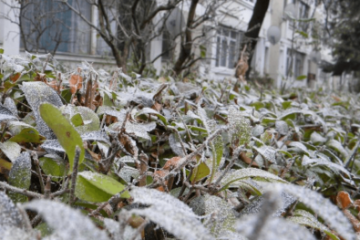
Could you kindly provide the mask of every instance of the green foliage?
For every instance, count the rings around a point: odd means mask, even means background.
[[[275,90],[264,89],[259,91],[250,85],[235,91],[232,85],[205,79],[189,79],[185,82],[176,82],[170,77],[156,80],[135,75],[129,76],[118,70],[108,73],[85,63],[78,69],[62,73],[61,85],[56,78],[59,69],[49,62],[53,70],[42,73],[43,62],[35,55],[30,55],[18,62],[8,57],[1,58],[4,89],[0,89],[0,94],[6,94],[0,107],[0,118],[2,135],[0,143],[0,188],[6,190],[6,195],[0,193],[0,238],[14,232],[18,233],[21,239],[30,239],[36,232],[16,224],[4,224],[14,210],[9,204],[8,196],[15,202],[30,202],[19,207],[33,210],[42,216],[43,225],[34,224],[51,238],[58,236],[68,240],[71,233],[91,239],[136,239],[146,225],[145,232],[159,230],[159,234],[168,233],[178,239],[246,239],[255,236],[259,239],[314,239],[322,234],[334,239],[354,239],[355,235],[348,218],[357,225],[359,211],[356,194],[347,196],[353,203],[343,208],[339,193],[352,193],[360,183],[359,129],[360,125],[359,97],[351,95],[336,95],[323,90],[292,89],[288,94],[282,95]],[[75,71],[83,79],[81,91],[72,94],[69,90],[69,80]],[[79,159],[75,158],[76,145],[81,149]],[[336,199],[338,207],[327,199]],[[346,207],[353,218],[344,214]],[[52,88],[60,84],[62,88]],[[82,213],[73,208],[82,209]]]
[[[70,172],[72,171],[74,163],[75,151],[77,145],[81,149],[79,163],[82,163],[84,156],[84,150],[82,140],[79,134],[65,117],[61,113],[56,107],[47,103],[45,103],[40,106],[40,112],[41,116],[48,126],[53,130],[59,141],[59,142],[65,150],[68,156],[70,167]]]
[[[125,188],[122,184],[112,178],[108,176],[97,173],[86,171],[82,171],[84,172],[79,173],[76,184],[76,188],[75,193],[78,198],[86,201],[93,202],[103,202],[109,200],[109,198],[116,194],[121,192]],[[126,191],[120,195],[123,198],[128,198],[130,197],[129,193]]]

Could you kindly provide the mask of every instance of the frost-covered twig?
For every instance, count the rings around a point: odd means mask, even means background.
[[[244,150],[243,146],[240,146],[235,149],[234,154],[231,160],[222,173],[217,179],[216,181],[213,185],[215,189],[219,185],[221,181],[231,168],[234,164],[240,153],[240,152]]]
[[[70,196],[69,201],[71,206],[74,203],[75,199],[74,192],[75,194],[76,181],[78,170],[79,161],[80,157],[80,150],[79,146],[76,146],[74,161],[73,172],[71,178],[71,183]]]
[[[131,186],[132,185],[129,185],[125,187],[122,191],[115,195],[111,197],[108,201],[104,202],[99,206],[98,207],[98,208],[92,211],[88,216],[90,217],[94,216],[100,212],[104,207],[115,200],[120,199],[120,197],[124,192],[129,190]]]
[[[50,198],[51,190],[51,177],[52,176],[48,175],[46,180],[46,184],[44,190],[44,196],[46,199]]]
[[[43,198],[44,196],[44,195],[34,192],[24,189],[23,189],[16,187],[10,185],[5,182],[0,181],[0,188],[16,193],[22,194],[28,196],[28,197],[37,198]]]

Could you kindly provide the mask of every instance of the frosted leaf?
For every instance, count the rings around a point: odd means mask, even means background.
[[[183,149],[182,149],[180,141],[178,139],[177,134],[172,134],[174,133],[170,134],[169,138],[168,141],[169,139],[169,144],[171,149],[177,156],[184,157],[185,155]]]
[[[253,149],[254,149],[263,157],[267,160],[272,163],[275,163],[276,161],[276,149],[272,147],[268,146],[262,146],[259,148],[258,148],[254,146]]]
[[[134,239],[133,238],[134,235],[139,232],[135,229],[128,225],[126,225],[124,230],[121,233],[120,223],[118,222],[108,218],[104,218],[104,225],[105,227],[111,235],[112,237],[112,239],[116,240],[120,239],[125,240],[141,240],[141,236],[140,234]]]
[[[156,128],[156,124],[155,122],[151,122],[146,124],[133,124],[129,122],[127,122],[125,127],[125,131],[129,134],[133,134],[136,136],[144,139],[151,140],[151,139],[147,132],[154,130]]]
[[[281,135],[286,135],[288,133],[289,129],[288,124],[284,121],[276,121],[275,124],[276,131]]]
[[[137,92],[136,95],[130,100],[140,105],[151,108],[154,104],[153,95],[148,93],[142,92],[141,93]]]
[[[208,133],[209,134],[211,133],[211,129],[209,127],[207,123],[208,118],[206,113],[205,109],[202,108],[200,102],[202,101],[199,101],[197,107],[197,111],[200,118],[204,126]]]
[[[282,119],[290,115],[294,114],[298,114],[302,113],[302,110],[297,108],[288,108],[290,109],[286,109],[285,112],[284,110],[280,116],[278,116],[278,119]]]
[[[27,152],[23,152],[20,156],[16,158],[9,173],[9,184],[16,187],[24,189],[29,189],[31,181],[31,163],[30,154]],[[9,192],[9,196],[13,201],[18,202],[23,202],[27,201],[27,197],[21,194],[17,193]]]
[[[18,116],[18,113],[16,105],[14,100],[12,100],[14,99],[10,97],[6,97],[4,103],[4,105],[3,106],[7,108],[7,109],[11,111],[11,112],[14,116]]]
[[[136,113],[135,117],[136,117],[143,114],[151,114],[156,116],[165,124],[167,124],[167,122],[166,118],[157,111],[151,108],[147,107],[144,108],[140,111],[137,113]]]
[[[317,159],[310,158],[305,155],[304,155],[302,159],[302,165],[304,166],[311,165],[311,167],[313,167],[319,165],[328,167],[336,173],[337,173],[340,171],[344,173],[348,176],[350,176],[350,174],[347,169],[346,169],[342,166],[326,160],[321,158],[317,158]]]
[[[235,232],[235,226],[234,226],[236,219],[234,212],[231,205],[222,199],[218,197],[206,194],[205,197],[205,215],[211,215],[211,221],[206,228],[209,228],[211,233],[217,237],[221,237],[220,233],[223,231],[230,231]]]
[[[232,183],[233,182],[243,179],[252,177],[256,177],[268,180],[284,182],[286,182],[286,181],[273,174],[266,171],[254,168],[246,168],[244,169],[240,169],[228,174],[221,180],[221,184],[222,186],[226,186]]]
[[[239,138],[239,145],[242,145],[249,142],[251,137],[251,128],[247,120],[240,111],[233,106],[230,106],[228,112],[228,120],[229,132],[232,136],[234,139],[234,137]]]
[[[114,162],[115,162],[116,166],[119,167],[119,163],[121,162],[133,164],[135,163],[135,159],[133,157],[127,156],[123,156],[125,157],[117,158],[116,158]]]
[[[12,120],[17,120],[17,119],[11,111],[6,107],[0,104],[0,123],[1,121]]]
[[[81,135],[81,137],[83,140],[84,141],[99,141],[104,142],[108,144],[111,144],[108,136],[105,132],[106,131],[95,131],[91,132],[88,132],[84,134]]]
[[[13,227],[6,227],[1,231],[0,232],[0,239],[3,240],[38,240],[36,232],[25,230],[19,228]],[[1,230],[1,225],[0,228]]]
[[[190,201],[189,205],[195,214],[200,215],[200,216],[205,215],[205,197],[203,196],[198,196]],[[179,194],[175,195],[173,196],[179,196],[177,195]]]
[[[109,240],[105,232],[98,229],[90,219],[86,217],[78,210],[70,207],[62,203],[48,200],[35,200],[29,203],[25,204],[25,208],[38,212],[42,217],[45,221],[53,230],[52,236],[57,236],[61,239],[88,240],[90,239],[103,240]]]
[[[313,228],[317,229],[324,232],[330,236],[334,239],[340,239],[334,235],[331,231],[331,230],[317,220],[315,216],[308,212],[303,210],[296,210],[293,216],[288,219],[298,224]]]
[[[47,102],[52,104],[57,107],[59,107],[63,105],[61,100],[57,93],[49,86],[42,82],[37,81],[35,82],[23,82],[21,89],[24,93],[27,101],[31,107],[33,111],[36,121],[36,127],[40,134],[44,136],[48,139],[55,139],[56,137],[52,130],[51,130],[43,120],[40,115],[39,108],[41,104]]]
[[[62,147],[58,141],[59,140],[47,140],[39,147],[41,147],[47,151],[49,153],[65,153],[65,151],[63,147]]]
[[[126,111],[124,110],[118,111],[112,110],[108,110],[104,112],[106,113],[105,114],[116,117],[117,118],[119,122],[123,122],[125,119],[126,115]]]
[[[160,206],[167,205],[174,206],[177,210],[190,217],[196,218],[197,216],[195,215],[190,207],[181,201],[176,198],[175,198],[169,194],[164,193],[154,189],[151,189],[139,187],[132,187],[130,194],[134,199],[134,203],[139,203],[147,205],[153,205]]]
[[[319,193],[306,188],[290,184],[272,184],[268,186],[274,189],[278,189],[286,192],[296,197],[303,203],[309,207],[323,219],[327,224],[344,238],[344,239],[351,240],[355,239],[355,234],[352,226],[349,221],[344,215],[338,208],[337,206],[332,204],[330,200],[326,199]]]
[[[269,218],[264,222],[259,234],[257,240],[290,240],[288,239],[295,240],[315,240],[315,238],[306,228],[292,222],[279,218]],[[256,225],[258,221],[262,221],[262,219],[259,219],[257,214],[253,215],[248,215],[243,217],[237,221],[236,228],[240,233],[246,236],[252,235],[253,227],[251,227]]]
[[[264,127],[261,125],[257,125],[253,127],[252,130],[252,136],[258,137],[262,134],[264,133]]]
[[[116,174],[121,178],[127,182],[130,183],[132,178],[135,179],[140,176],[140,173],[138,169],[131,167],[125,165],[125,166],[120,169],[120,171],[116,171]]]
[[[189,240],[210,240],[214,239],[209,233],[208,231],[196,217],[190,215],[185,211],[184,213],[183,208],[179,208],[176,204],[172,205],[165,203],[158,205],[153,205],[147,208],[141,209],[133,209],[129,211],[131,214],[135,214],[143,216],[147,218],[162,227],[167,231],[172,234],[178,239]],[[153,198],[155,196],[146,196],[149,198]]]
[[[22,221],[22,217],[20,213],[14,204],[8,196],[2,191],[0,191],[0,239],[4,239],[2,238],[1,237],[1,233],[6,228],[4,227],[9,227],[22,228],[23,226]]]
[[[144,124],[134,124],[128,121],[127,121],[125,125],[125,129],[126,133],[133,135],[134,135],[137,137],[148,140],[152,140],[151,139],[148,133],[156,128],[156,123],[154,122],[152,122]],[[110,126],[111,129],[119,132],[122,126],[123,122],[116,122]]]
[[[303,143],[295,141],[293,141],[289,143],[288,147],[294,147],[300,150],[310,156],[311,154],[308,150],[306,146]]]
[[[338,152],[342,157],[344,159],[348,159],[348,155],[349,155],[345,148],[344,148],[340,142],[334,139],[332,139],[328,141],[326,145]]]
[[[322,144],[326,142],[327,140],[326,138],[320,135],[320,134],[315,131],[311,134],[310,139],[310,141],[315,144]]]
[[[254,199],[239,213],[242,215],[246,215],[258,213],[261,211],[265,200],[263,196],[260,196],[255,199]],[[280,217],[282,213],[284,213],[288,207],[296,201],[296,198],[289,194],[285,192],[280,193],[281,202],[281,206],[278,207],[272,215],[278,217]]]
[[[17,157],[20,156],[21,148],[21,146],[15,142],[9,141],[5,141],[7,142],[0,143],[0,149],[7,157],[11,162],[14,162]]]

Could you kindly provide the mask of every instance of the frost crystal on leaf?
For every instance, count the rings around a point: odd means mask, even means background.
[[[33,111],[36,121],[37,129],[41,135],[45,136],[48,139],[55,139],[56,137],[51,129],[47,125],[43,120],[40,115],[39,108],[41,104],[47,102],[52,104],[57,107],[63,106],[61,99],[55,91],[55,90],[45,84],[46,83],[35,81],[37,82],[23,82],[21,89],[24,93],[27,100]]]
[[[9,174],[9,183],[14,186],[24,189],[28,189],[30,187],[31,181],[31,161],[30,156],[28,152],[23,152],[14,162]],[[9,195],[12,199],[13,201],[18,202],[23,202],[27,201],[27,197],[18,193],[14,193],[10,192]]]
[[[275,181],[286,182],[286,181],[271,173],[259,169],[253,168],[248,168],[244,169],[240,169],[228,174],[222,179],[221,184],[223,186],[225,186],[232,183],[232,182],[246,178],[255,177],[261,178],[267,180],[271,180]]]
[[[234,225],[236,220],[234,212],[231,205],[230,205],[225,201],[222,199],[218,197],[209,195],[205,195],[205,214],[207,215],[211,215],[211,221],[208,225],[208,227],[213,234],[217,237],[221,237],[221,232],[224,231],[231,232],[235,232],[235,228]]]
[[[131,195],[134,199],[134,203],[139,203],[147,205],[155,205],[162,206],[163,204],[167,204],[172,206],[176,206],[176,209],[182,212],[190,217],[197,217],[193,212],[191,208],[187,205],[181,201],[168,194],[159,191],[154,189],[143,188],[137,187],[132,187],[131,191]]]
[[[22,217],[20,213],[11,200],[4,192],[0,191],[0,239],[4,239],[1,237],[1,233],[4,231],[5,227],[9,227],[22,228],[23,226],[22,221]]]
[[[129,192],[134,199],[134,203],[139,203],[151,206],[144,209],[132,209],[129,213],[145,216],[171,233],[177,238],[187,240],[192,240],[202,239],[207,240],[214,239],[209,233],[205,227],[203,226],[189,206],[168,194],[159,191],[154,189],[150,189],[135,187]]]
[[[109,240],[105,232],[98,229],[90,219],[82,215],[83,214],[79,211],[61,203],[48,200],[36,200],[29,203],[25,204],[25,208],[38,212],[52,229],[54,230],[52,236],[57,236],[61,239],[86,240]]]
[[[239,145],[242,145],[249,142],[250,141],[251,133],[251,128],[249,124],[242,113],[237,109],[233,106],[230,106],[228,112],[229,112],[228,117],[228,124],[230,132],[234,139],[234,137],[239,138]]]
[[[257,240],[290,240],[288,239],[295,240],[315,240],[315,237],[305,228],[299,225],[289,221],[279,218],[270,218],[266,221],[265,221],[258,236]],[[248,215],[241,218],[237,223],[236,229],[242,234],[249,237],[252,233],[254,227],[251,227],[256,225],[258,221],[261,221],[256,214],[252,215]]]
[[[272,189],[276,188],[291,194],[296,197],[302,202],[312,209],[315,212],[333,229],[338,233],[345,239],[350,240],[355,240],[355,234],[352,226],[349,221],[338,208],[338,207],[332,204],[330,200],[326,199],[316,192],[306,188],[294,185],[286,184],[272,184],[268,186],[272,188]]]

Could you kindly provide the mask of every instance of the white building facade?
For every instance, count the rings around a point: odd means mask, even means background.
[[[318,84],[318,80],[330,82],[330,76],[321,72],[318,66],[320,60],[331,62],[330,50],[319,43],[315,44],[309,44],[312,40],[314,22],[322,22],[324,18],[324,13],[321,5],[316,7],[316,0],[272,0],[269,7],[262,25],[253,59],[251,64],[257,77],[267,77],[273,79],[274,86],[281,87],[285,84],[295,86],[302,86]],[[198,32],[206,32],[205,36],[200,39],[198,44],[194,44],[194,51],[196,55],[205,54],[205,59],[198,61],[196,70],[204,77],[222,80],[224,78],[233,77],[235,72],[235,64],[238,59],[240,50],[240,44],[244,39],[244,34],[247,30],[256,0],[230,0],[223,3],[216,11],[215,17],[212,21],[206,22],[200,26]],[[56,59],[68,63],[76,63],[80,61],[86,61],[102,65],[110,65],[114,63],[108,47],[95,30],[77,20],[77,16],[67,15],[67,19],[72,19],[73,25],[72,30],[56,29],[63,34],[68,34],[70,41],[66,44],[61,43],[56,54]],[[17,24],[19,20],[19,12],[12,7],[18,7],[18,1],[12,0],[0,1],[0,48],[4,49],[6,55],[20,55],[24,53],[24,47],[21,41],[21,32]],[[149,46],[149,60],[156,59],[153,64],[159,74],[169,61],[173,61],[179,48],[178,43],[174,53],[157,57],[164,51],[166,35],[153,38]],[[268,38],[268,30],[272,25],[279,28],[281,35],[278,43],[272,44]],[[98,23],[96,8],[83,6],[85,16],[86,14],[94,25]],[[174,27],[179,27],[180,20],[186,18],[189,0],[176,9],[184,15],[179,18],[175,16]],[[296,19],[306,19],[313,18],[317,20],[309,22],[301,22],[290,19],[285,12],[291,3]],[[207,1],[203,0],[197,7],[196,13],[199,17],[205,12]],[[37,11],[29,12],[29,17]],[[194,30],[194,35],[198,34]],[[174,28],[168,30],[174,31]]]

